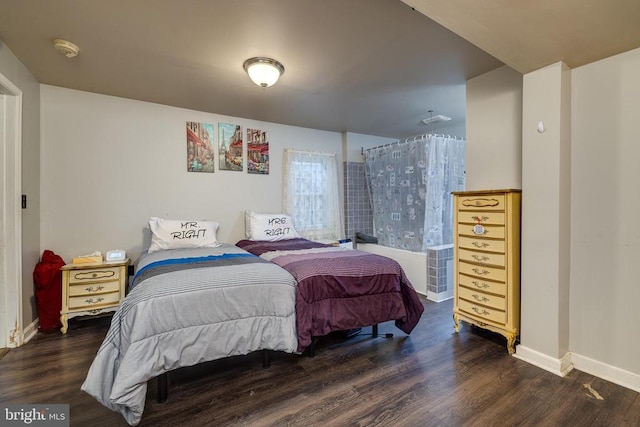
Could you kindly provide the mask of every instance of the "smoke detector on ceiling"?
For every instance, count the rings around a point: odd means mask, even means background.
[[[446,116],[442,115],[436,115],[422,120],[422,123],[427,124],[429,124],[444,121],[448,121],[452,120],[451,117]]]
[[[66,40],[60,39],[54,39],[53,41],[54,47],[58,52],[64,55],[68,58],[72,58],[78,55],[79,49],[77,45]]]

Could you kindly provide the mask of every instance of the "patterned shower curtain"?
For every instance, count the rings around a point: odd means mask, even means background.
[[[380,245],[418,252],[425,252],[427,247],[453,243],[453,200],[451,192],[463,190],[465,186],[465,168],[464,161],[465,143],[464,139],[441,135],[428,134],[391,144],[364,150],[365,166],[373,213],[374,231]]]

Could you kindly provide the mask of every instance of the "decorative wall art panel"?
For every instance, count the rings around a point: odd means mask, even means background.
[[[195,122],[186,122],[187,151],[187,172],[205,172],[214,173],[214,152],[213,148],[214,132],[214,125]]]
[[[218,139],[219,143],[218,150],[219,170],[242,171],[244,167],[243,136],[242,127],[239,125],[227,123],[218,123],[218,129],[219,135]]]
[[[264,131],[257,129],[247,129],[247,155],[248,173],[253,174],[269,174],[269,143],[266,130]]]

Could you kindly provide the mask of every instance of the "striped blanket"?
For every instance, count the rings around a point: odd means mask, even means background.
[[[131,290],[113,317],[110,328],[90,368],[82,389],[107,407],[122,414],[129,424],[136,425],[141,419],[145,403],[147,381],[167,371],[204,362],[264,349],[295,352],[297,347],[295,328],[295,280],[288,272],[233,245],[224,244],[216,248],[184,249],[169,250],[143,255],[137,265],[137,272],[130,286]]]
[[[302,351],[312,343],[312,337],[325,335],[331,332],[372,325],[391,320],[405,333],[410,333],[418,322],[424,310],[422,303],[398,262],[389,258],[361,251],[326,245],[304,239],[290,239],[273,242],[242,240],[235,245],[282,267],[292,274],[298,283],[296,297],[296,320],[298,340],[298,351]]]

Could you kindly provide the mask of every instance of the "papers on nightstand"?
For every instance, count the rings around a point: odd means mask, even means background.
[[[90,254],[84,255],[80,255],[72,259],[72,264],[76,265],[81,264],[79,265],[94,264],[99,264],[103,261],[101,252],[97,251]]]

